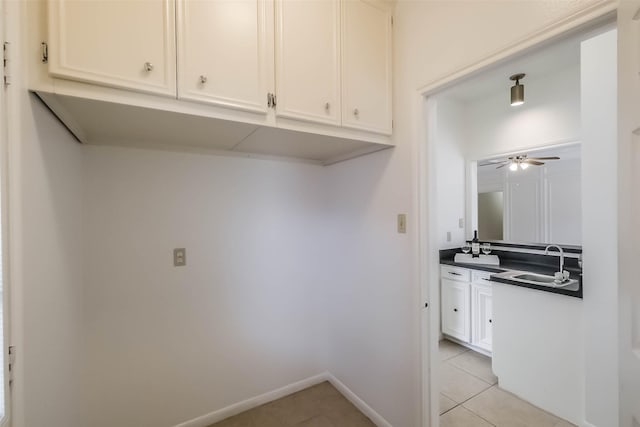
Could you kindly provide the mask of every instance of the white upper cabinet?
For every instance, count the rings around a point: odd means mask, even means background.
[[[359,129],[390,135],[392,130],[391,96],[392,84],[391,78],[392,58],[392,30],[391,15],[383,4],[367,0],[349,0],[343,2],[342,45],[342,125]]]
[[[340,3],[336,0],[311,0],[307,1],[287,0],[275,0],[276,14],[276,93],[277,99],[276,116],[336,125],[340,123]]]
[[[178,22],[177,26],[179,77],[178,98],[204,102],[226,107],[265,113],[267,112],[267,93],[273,90],[273,2],[266,0],[220,0],[216,1],[194,0],[177,0]]]
[[[118,1],[99,0],[54,0],[49,2],[49,72],[56,77],[145,92],[176,96],[175,6],[173,0]]]

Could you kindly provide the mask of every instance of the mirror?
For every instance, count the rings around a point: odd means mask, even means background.
[[[579,143],[565,146],[526,151],[484,159],[477,162],[477,206],[474,213],[473,224],[477,224],[479,239],[519,243],[552,243],[570,245],[581,245],[581,148]]]

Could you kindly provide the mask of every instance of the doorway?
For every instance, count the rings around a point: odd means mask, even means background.
[[[423,294],[432,306],[428,314],[429,328],[424,333],[425,346],[427,353],[423,390],[429,390],[430,401],[424,403],[425,412],[429,414],[429,421],[424,416],[424,425],[440,425],[440,391],[443,386],[439,373],[441,369],[439,345],[442,336],[441,321],[441,308],[439,250],[448,244],[449,248],[460,247],[464,241],[471,239],[473,229],[477,229],[477,217],[473,222],[469,200],[477,204],[479,194],[469,195],[470,173],[477,173],[477,165],[469,167],[469,160],[477,161],[487,157],[511,154],[511,150],[495,141],[488,151],[477,145],[465,151],[448,144],[446,153],[439,153],[434,142],[443,110],[455,108],[438,98],[443,92],[456,93],[456,86],[463,87],[467,94],[470,86],[464,83],[474,78],[482,77],[493,70],[508,67],[510,62],[526,65],[527,56],[539,54],[542,50],[573,38],[578,40],[578,53],[581,41],[613,29],[612,16],[576,29],[568,29],[564,35],[550,41],[543,46],[530,46],[520,49],[509,61],[503,58],[489,69],[470,70],[464,80],[434,85],[420,93],[425,122],[424,139],[428,142],[422,149],[422,180],[427,183],[420,205],[424,210],[421,216],[422,230],[427,230],[421,238],[425,250],[422,267]],[[466,402],[485,391],[481,390],[471,396],[444,396],[444,414],[459,407],[464,416],[469,412],[491,425],[497,421],[472,410],[473,404]],[[465,371],[460,365],[467,362],[467,373],[482,381],[482,372],[469,373],[469,358],[479,359],[470,353],[462,357],[469,347],[452,347],[451,342],[444,342],[445,354],[458,353],[449,358],[455,367]],[[547,137],[537,143],[524,141],[515,150],[525,151],[542,146],[571,145],[579,141],[572,138],[553,138]],[[585,344],[576,341],[573,352],[587,359],[577,361],[587,365],[594,362],[589,357],[592,337],[587,337]],[[570,421],[581,424],[590,413],[583,406],[585,401],[580,397],[574,400],[574,415]],[[589,394],[589,379],[584,372],[585,367],[581,365],[576,381],[584,381],[588,384],[576,384],[577,390]],[[593,207],[593,198],[591,194],[581,205],[582,211],[585,207]],[[438,165],[446,165],[446,171],[451,177],[440,177]],[[454,206],[443,207],[442,198],[448,198]],[[501,89],[491,89],[508,91],[510,84],[506,79]],[[495,386],[492,379],[484,384],[490,388]],[[576,307],[575,312],[578,316],[584,308]],[[588,240],[591,244],[599,238],[591,236]],[[465,134],[466,141],[478,141]],[[585,301],[585,307],[591,306],[593,300]],[[453,211],[457,214],[444,217],[445,213]],[[595,169],[588,169],[582,174],[593,173]],[[583,89],[578,79],[577,90]],[[577,112],[579,126],[581,112]],[[589,277],[597,281],[597,274]],[[596,151],[590,151],[588,156],[593,156]],[[585,228],[592,219],[587,218]],[[594,167],[588,161],[588,168]],[[616,292],[611,288],[606,292]],[[581,61],[578,55],[578,68]],[[485,117],[477,121],[486,121]],[[615,138],[609,142],[615,144]],[[488,96],[481,93],[480,97]],[[581,101],[578,96],[578,106]],[[457,356],[460,360],[454,361]]]

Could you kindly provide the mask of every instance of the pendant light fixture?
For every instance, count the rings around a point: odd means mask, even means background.
[[[511,87],[511,106],[516,106],[524,104],[524,86],[518,81],[525,77],[525,73],[514,74],[514,75],[510,76],[510,80],[515,81],[515,85]]]

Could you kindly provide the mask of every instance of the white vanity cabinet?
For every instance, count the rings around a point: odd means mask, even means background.
[[[470,320],[471,316],[470,283],[471,276],[469,270],[452,266],[441,266],[441,310],[442,332],[463,342],[470,342],[471,336]]]
[[[180,99],[203,102],[224,107],[266,114],[268,109],[266,93],[273,92],[273,32],[272,27],[273,3],[267,0],[207,1],[196,0],[177,0],[178,82],[178,95]]]
[[[173,0],[123,1],[105,1],[53,0],[48,2],[49,30],[48,50],[49,72],[56,77],[150,93],[175,96],[176,90],[175,7]]]
[[[471,296],[472,318],[471,316],[472,334],[471,344],[490,352],[492,351],[492,327],[493,323],[492,314],[492,287],[489,282],[490,273],[478,271],[472,271]]]
[[[441,311],[442,333],[454,338],[475,348],[480,349],[487,353],[492,353],[492,332],[493,328],[492,307],[492,286],[489,278],[492,273],[467,269],[453,266],[441,265]]]

